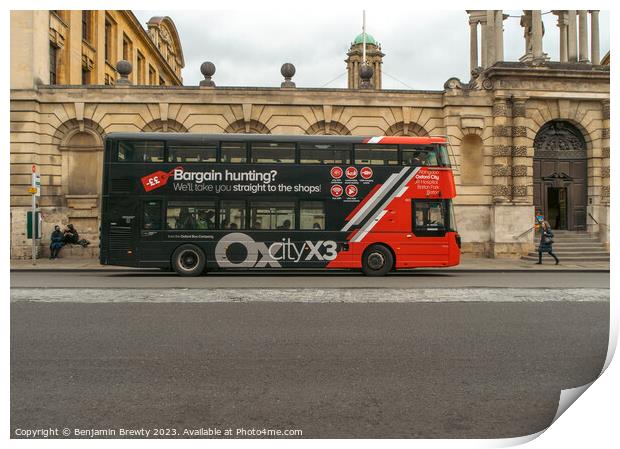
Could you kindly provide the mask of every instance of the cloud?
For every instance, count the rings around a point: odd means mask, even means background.
[[[197,85],[202,78],[199,68],[201,63],[208,60],[217,65],[214,80],[218,86],[279,86],[283,79],[279,69],[284,62],[293,62],[297,71],[293,79],[299,87],[337,87],[346,87],[346,53],[355,36],[361,32],[361,12],[352,15],[350,10],[332,10],[326,15],[323,9],[282,11],[278,8],[267,8],[259,10],[237,11],[207,10],[203,11],[133,11],[143,25],[151,16],[169,15],[176,24],[183,48],[186,65],[183,74],[184,85]],[[381,10],[367,10],[367,31],[380,43],[385,54],[383,66],[383,89],[406,89],[441,90],[445,80],[454,75],[464,81],[469,81],[469,33],[468,16],[464,10],[442,11],[428,11],[404,10],[395,18],[393,9],[386,8]],[[519,24],[520,11],[504,11],[512,16],[504,22],[505,59],[515,61],[524,53],[523,31]],[[543,14],[545,29],[543,48],[556,61],[559,54],[559,34],[556,15]],[[609,50],[609,12],[600,11],[601,57]]]

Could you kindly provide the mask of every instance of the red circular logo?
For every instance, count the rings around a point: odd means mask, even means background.
[[[358,173],[357,169],[354,167],[348,167],[345,173],[347,178],[352,179],[356,178]]]
[[[364,179],[370,179],[373,175],[373,170],[369,167],[363,167],[360,171],[360,176]]]
[[[340,197],[342,194],[343,193],[343,189],[341,185],[336,184],[331,187],[331,192],[332,196],[336,197]]]
[[[335,166],[337,167],[331,167],[330,173],[333,179],[340,179],[343,175],[343,169],[340,167]]]
[[[354,185],[348,185],[346,188],[346,193],[348,197],[354,197],[356,196],[358,192],[358,188]]]

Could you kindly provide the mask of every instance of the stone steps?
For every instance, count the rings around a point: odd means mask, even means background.
[[[559,251],[554,248],[553,251],[558,257],[581,257],[579,256],[588,257],[599,257],[597,256],[606,257],[610,256],[602,251],[591,251],[587,252],[583,251]],[[531,256],[537,256],[538,252],[531,252],[526,255]]]
[[[564,262],[606,262],[610,261],[610,256],[590,257],[563,257],[556,254],[561,263]],[[529,261],[538,262],[538,255],[536,252],[536,256],[529,256],[531,255],[523,256],[521,259],[525,261]],[[543,260],[549,260],[553,261],[552,257],[547,254],[543,254]]]
[[[602,262],[610,260],[610,256],[605,247],[599,240],[597,236],[584,231],[569,231],[561,230],[559,231],[553,231],[554,235],[553,250],[561,262]],[[530,252],[521,259],[528,261],[538,261],[538,252]],[[536,248],[540,240],[540,235],[536,234],[534,242]],[[551,258],[543,253],[543,260]]]

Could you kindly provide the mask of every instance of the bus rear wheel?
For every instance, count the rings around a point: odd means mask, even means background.
[[[202,250],[196,246],[191,244],[185,244],[177,248],[174,252],[172,258],[172,264],[175,271],[182,276],[198,276],[202,274],[205,268],[206,260],[205,256]]]
[[[394,258],[390,250],[383,245],[375,244],[377,245],[372,245],[366,249],[362,258],[362,270],[365,275],[370,276],[384,276],[392,269],[394,262]]]

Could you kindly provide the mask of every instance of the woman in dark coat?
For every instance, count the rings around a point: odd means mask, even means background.
[[[66,229],[64,231],[64,243],[67,244],[78,244],[79,236],[78,232],[77,231],[72,224],[68,224]]]
[[[538,248],[538,252],[539,260],[536,264],[542,264],[542,256],[543,252],[545,252],[552,256],[555,260],[555,265],[559,264],[559,260],[553,252],[552,248],[553,240],[553,234],[549,225],[548,221],[543,221],[541,227],[541,236],[540,243]]]
[[[50,259],[54,259],[58,257],[59,252],[62,247],[64,243],[64,235],[59,226],[55,224],[54,230],[51,235],[50,242],[51,240],[50,247]]]

